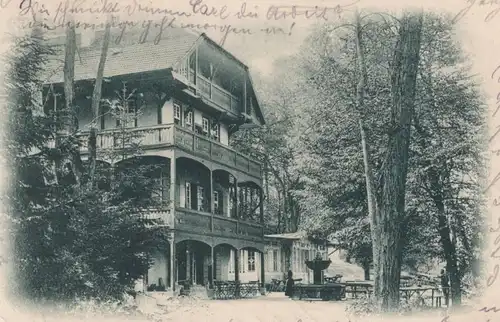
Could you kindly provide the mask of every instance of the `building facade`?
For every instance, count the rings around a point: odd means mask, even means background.
[[[264,260],[265,266],[265,279],[268,283],[273,280],[283,280],[290,270],[293,274],[293,278],[307,284],[313,282],[313,272],[307,268],[305,261],[312,260],[318,256],[325,260],[328,259],[328,245],[330,244],[325,241],[312,239],[307,237],[306,233],[300,231],[293,233],[271,234],[265,234]]]
[[[156,254],[154,263],[144,280],[145,289],[153,290],[168,289],[175,290],[181,281],[189,281],[195,285],[209,285],[214,280],[265,281],[262,175],[260,163],[238,152],[229,146],[230,136],[242,127],[264,125],[264,120],[247,66],[203,34],[199,35],[183,30],[172,29],[164,33],[161,42],[155,43],[153,39],[137,44],[137,39],[123,40],[118,44],[111,42],[105,67],[102,92],[103,102],[100,107],[98,120],[92,120],[91,99],[101,48],[99,35],[87,46],[79,46],[75,67],[76,103],[79,109],[78,120],[82,141],[82,157],[88,155],[86,144],[90,122],[98,122],[97,148],[101,151],[117,146],[113,135],[124,121],[113,116],[113,98],[121,95],[126,101],[123,113],[127,114],[127,130],[136,133],[144,153],[141,157],[144,162],[160,165],[161,171],[156,175],[162,186],[160,197],[164,206],[150,211],[149,216],[161,219],[172,230],[169,248]],[[44,86],[44,96],[54,108],[63,103],[63,62],[56,59],[50,68],[54,70]],[[99,162],[106,164],[114,162],[103,157]]]

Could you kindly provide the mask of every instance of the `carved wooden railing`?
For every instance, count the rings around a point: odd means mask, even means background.
[[[242,110],[242,100],[225,89],[199,74],[195,75],[194,70],[187,68],[187,60],[176,69],[178,73],[183,76],[192,87],[197,89],[198,94],[208,99],[220,107],[236,114],[240,113]]]
[[[174,145],[202,158],[214,161],[249,174],[257,178],[261,179],[261,167],[260,163],[222,144],[213,141],[206,137],[197,134],[187,129],[171,124],[162,125],[140,128],[131,128],[129,131],[134,134],[133,139],[136,143],[140,143],[144,148],[153,147]],[[117,130],[110,129],[99,132],[97,136],[97,149],[103,149],[120,148],[121,142],[120,134]],[[80,136],[81,140],[81,148],[82,152],[87,151],[87,146],[88,134],[85,133]]]
[[[210,214],[189,209],[176,207],[175,224],[175,228],[178,229],[203,234],[212,234],[223,237],[240,237],[251,239],[260,240],[263,236],[263,226],[258,223],[243,221],[232,218]]]
[[[232,94],[218,85],[214,83],[202,76],[198,74],[196,87],[201,95],[209,99],[221,107],[234,113],[237,114],[241,111],[241,100],[236,96]]]
[[[207,138],[180,127],[175,127],[175,144],[180,147],[201,157],[235,168],[258,178],[261,178],[261,167],[260,163],[232,149],[217,142],[212,141]]]
[[[144,212],[143,215],[146,219],[159,219],[161,220],[170,227],[174,226],[173,225],[173,217],[171,211],[168,209],[151,209],[151,210]]]
[[[96,139],[96,144],[98,149],[110,149],[112,148],[119,149],[124,141],[121,137],[130,136],[130,142],[139,143],[143,146],[166,145],[173,144],[173,124],[166,124],[164,125],[153,126],[141,128],[132,128],[126,132],[132,133],[132,135],[123,133],[116,129],[108,129],[99,132]],[[88,132],[81,135],[81,151],[87,151]]]

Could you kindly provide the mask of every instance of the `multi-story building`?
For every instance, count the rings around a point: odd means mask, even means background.
[[[140,134],[144,162],[161,165],[162,170],[158,178],[162,183],[161,199],[165,201],[163,208],[151,211],[151,216],[161,217],[172,230],[169,248],[157,254],[153,265],[147,275],[147,285],[162,285],[172,289],[180,281],[189,280],[196,285],[206,285],[214,280],[264,281],[264,241],[261,164],[229,146],[230,136],[242,127],[264,125],[264,118],[253,86],[248,67],[204,34],[199,35],[181,29],[172,29],[163,33],[161,41],[155,44],[152,33],[151,39],[138,44],[135,37],[122,38],[120,43],[111,42],[104,70],[103,99],[113,97],[124,88],[128,89],[126,113],[130,113],[130,131]],[[76,103],[79,108],[78,121],[84,143],[91,120],[91,97],[100,57],[102,36],[96,32],[95,40],[84,46],[79,44],[75,63]],[[119,123],[107,110],[109,106],[101,104],[97,145],[98,149],[110,148],[113,144],[113,131],[117,131]],[[63,62],[59,59],[47,83],[45,95],[56,106],[62,102],[63,82]],[[82,155],[89,154],[84,145]]]
[[[105,64],[97,139],[97,148],[104,151],[116,144],[113,134],[123,129],[123,120],[114,117],[106,100],[116,98],[117,92],[126,97],[127,129],[139,137],[143,152],[141,159],[145,164],[158,164],[162,169],[157,175],[162,187],[160,196],[151,196],[162,199],[163,206],[150,212],[149,216],[162,219],[172,231],[168,249],[156,254],[154,263],[144,280],[144,290],[176,289],[179,282],[188,280],[197,285],[208,285],[215,280],[263,281],[281,278],[291,269],[296,277],[310,283],[312,277],[305,265],[305,260],[314,258],[319,251],[322,257],[328,256],[325,241],[310,240],[302,233],[274,235],[265,235],[263,219],[263,197],[261,163],[238,152],[229,145],[231,135],[243,128],[262,126],[264,118],[253,86],[248,67],[205,35],[178,29],[163,31],[161,41],[155,43],[153,32],[149,40],[134,34],[120,38],[119,45],[112,39]],[[85,146],[92,117],[91,98],[101,53],[102,33],[96,32],[93,40],[84,45],[77,36],[78,48],[75,64],[76,102],[78,109],[78,122],[82,138],[82,157],[86,157],[88,152]],[[54,108],[63,103],[63,60],[58,58],[48,70],[50,76],[46,83],[44,96]],[[64,37],[51,39],[53,44],[64,44]],[[111,162],[103,158],[101,163]]]

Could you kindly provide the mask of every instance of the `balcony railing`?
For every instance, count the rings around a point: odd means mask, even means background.
[[[212,141],[207,138],[180,127],[175,127],[175,144],[179,147],[189,151],[196,155],[237,169],[250,174],[259,178],[261,177],[261,164],[244,155],[217,142]]]
[[[131,128],[130,131],[135,133],[134,140],[144,148],[153,148],[161,146],[176,146],[198,156],[227,166],[241,171],[260,179],[261,177],[261,167],[260,163],[230,148],[184,128],[171,124],[167,124],[143,128]],[[120,149],[120,140],[119,135],[111,129],[98,133],[96,145],[98,149]],[[81,147],[82,151],[87,151],[87,146],[88,134],[81,134]]]
[[[185,230],[202,234],[212,234],[224,237],[240,237],[257,240],[261,239],[263,236],[263,228],[261,224],[242,221],[235,219],[192,210],[183,208],[176,208],[175,225],[175,229]]]
[[[189,75],[185,75],[190,83],[193,87],[197,88],[199,94],[200,94],[222,108],[237,114],[242,111],[242,103],[241,99],[204,77],[198,74],[196,77],[196,83],[195,80],[195,75],[193,70],[189,70]]]
[[[163,220],[163,222],[171,227],[172,227],[173,223],[173,217],[170,210],[169,209],[161,210],[156,209],[152,209],[144,214],[145,219],[156,219]]]

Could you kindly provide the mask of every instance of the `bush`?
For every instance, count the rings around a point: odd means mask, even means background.
[[[346,313],[351,316],[363,317],[370,315],[377,315],[381,313],[378,311],[376,303],[373,297],[367,297],[366,296],[354,300],[346,305]],[[404,298],[400,298],[400,305],[397,314],[404,315],[421,311],[425,310],[426,307],[420,305],[422,299],[416,298],[413,299],[408,302]]]

